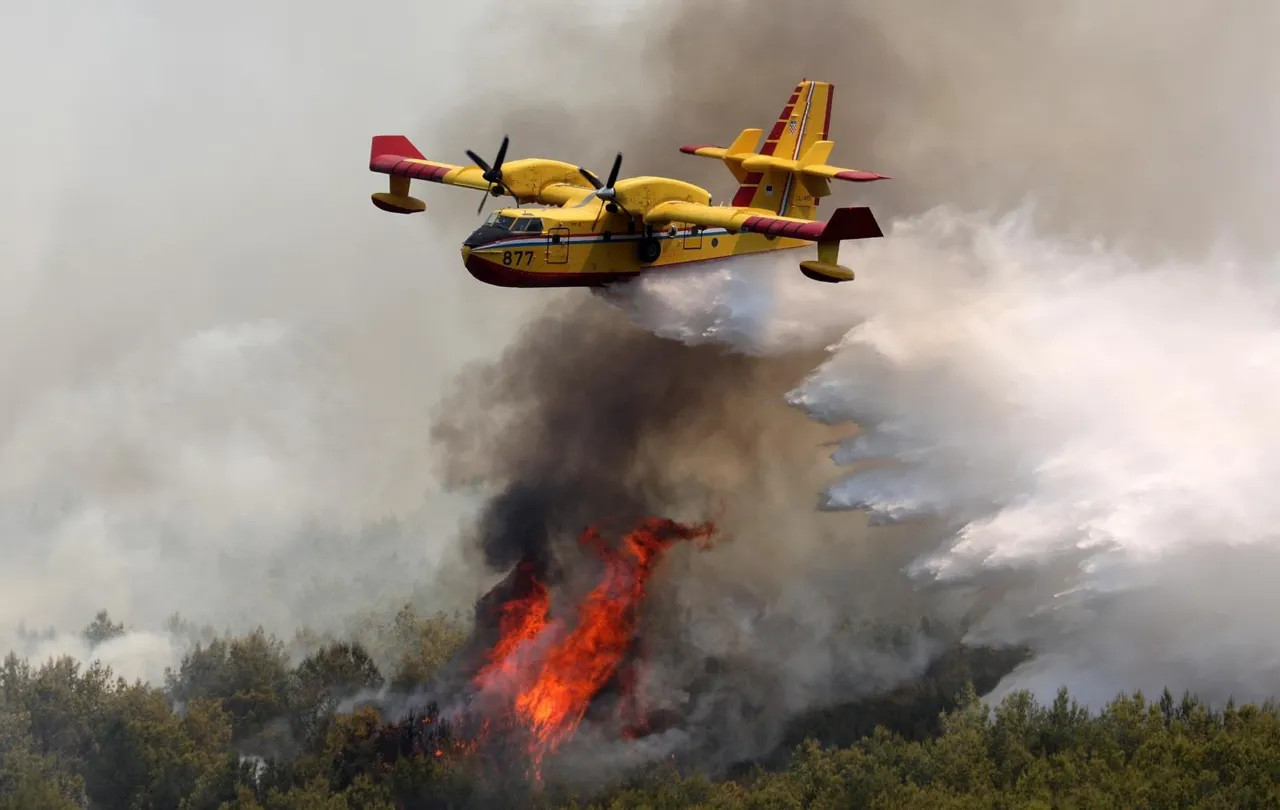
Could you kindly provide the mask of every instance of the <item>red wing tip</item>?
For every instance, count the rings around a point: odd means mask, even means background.
[[[371,162],[380,157],[387,156],[395,156],[413,159],[425,159],[421,152],[416,148],[408,138],[402,135],[380,135],[372,137],[370,160]]]
[[[873,172],[857,170],[850,170],[837,173],[835,178],[855,182],[868,182],[886,179],[893,179],[889,176],[883,175]]]
[[[702,144],[698,145],[687,145],[679,147],[681,152],[687,154],[696,154],[698,150],[706,148],[715,148],[714,145]]]
[[[839,241],[883,237],[883,232],[869,207],[843,207],[835,210],[823,230],[823,235],[831,239]]]

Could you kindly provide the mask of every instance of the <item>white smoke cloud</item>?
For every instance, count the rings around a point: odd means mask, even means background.
[[[132,630],[93,646],[80,637],[72,634],[56,634],[50,637],[29,639],[13,651],[38,665],[52,659],[68,657],[84,662],[96,661],[111,669],[113,674],[131,683],[137,681],[158,684],[164,683],[165,669],[171,667],[187,648],[183,642],[170,634]]]
[[[832,459],[850,469],[825,492],[828,509],[865,509],[874,518],[936,517],[951,527],[940,546],[905,569],[916,579],[984,585],[992,574],[1015,572],[1015,586],[986,594],[985,616],[971,631],[972,641],[1031,645],[1037,656],[995,691],[1027,686],[1049,696],[1062,684],[1095,704],[1127,689],[1189,688],[1215,700],[1269,698],[1280,685],[1280,651],[1269,619],[1277,610],[1275,565],[1280,559],[1280,509],[1267,488],[1280,470],[1280,288],[1271,262],[1235,263],[1222,256],[1144,264],[1097,245],[1057,240],[1033,233],[1025,210],[1001,219],[940,209],[896,224],[885,240],[846,248],[846,261],[865,270],[860,279],[823,295],[792,270],[790,258],[762,257],[700,275],[676,273],[634,285],[618,302],[641,323],[688,343],[719,339],[743,351],[772,353],[831,343],[831,357],[789,395],[792,403],[820,422],[858,424],[858,434],[834,451]]]

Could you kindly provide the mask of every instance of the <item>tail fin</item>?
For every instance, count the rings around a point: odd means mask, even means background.
[[[828,139],[835,87],[827,82],[803,80],[797,86],[773,127],[758,154],[797,162],[818,143]],[[770,210],[783,216],[807,219],[815,219],[817,199],[791,171],[771,167],[763,170],[746,172],[732,202],[733,206]],[[818,162],[826,160],[824,154]],[[821,155],[821,150],[813,155]]]

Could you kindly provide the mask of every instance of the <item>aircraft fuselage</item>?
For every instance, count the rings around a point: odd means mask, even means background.
[[[723,228],[673,227],[648,232],[632,218],[620,213],[601,213],[598,220],[590,208],[583,217],[559,218],[559,209],[508,209],[495,212],[462,243],[461,252],[464,266],[475,279],[491,285],[516,288],[595,287],[632,278],[649,270],[806,246],[811,244],[802,240],[748,233],[732,233]]]

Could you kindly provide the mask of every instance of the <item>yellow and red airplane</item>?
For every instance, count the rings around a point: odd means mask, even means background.
[[[831,194],[829,180],[864,182],[887,179],[885,175],[827,165],[834,143],[828,139],[834,89],[828,82],[803,80],[797,86],[760,150],[755,149],[764,130],[747,128],[728,146],[684,146],[683,153],[722,160],[740,184],[731,205],[712,205],[709,191],[678,179],[649,176],[618,179],[622,157],[619,153],[605,182],[584,168],[556,160],[533,158],[505,161],[509,139],[504,138],[492,165],[468,149],[473,165],[459,166],[427,160],[404,135],[382,135],[373,137],[369,170],[389,175],[390,191],[371,194],[374,205],[385,211],[407,214],[425,211],[425,202],[409,195],[411,181],[417,179],[483,191],[487,195],[514,197],[517,206],[496,211],[464,241],[461,250],[464,265],[477,280],[502,287],[592,287],[630,279],[653,269],[817,245],[818,260],[800,261],[800,269],[808,278],[828,282],[852,281],[854,273],[837,262],[840,241],[883,236],[869,207],[838,207],[825,223],[814,219],[819,198]],[[526,203],[541,204],[544,208],[521,208]]]

